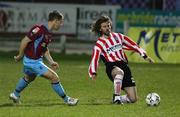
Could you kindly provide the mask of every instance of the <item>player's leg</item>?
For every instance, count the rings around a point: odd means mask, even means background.
[[[125,87],[124,89],[126,93],[126,95],[121,96],[121,100],[126,103],[133,103],[137,101],[138,99],[136,86],[131,86],[133,87]]]
[[[22,78],[20,78],[19,82],[18,82],[14,91],[14,92],[11,93],[9,97],[11,98],[9,99],[12,99],[14,103],[20,103],[20,93],[27,87],[29,83],[33,81],[36,77],[36,75],[34,74],[29,75],[25,74],[26,75]]]
[[[36,77],[36,75],[34,74],[30,76],[25,74],[26,75],[22,78],[20,78],[19,82],[18,82],[14,91],[14,94],[19,97],[20,97],[21,90],[22,92],[23,90],[23,89],[27,87],[29,83],[33,81]]]
[[[111,75],[114,79],[114,92],[113,99],[113,103],[121,103],[120,96],[122,84],[123,79],[124,75],[124,71],[118,67],[114,66],[114,68],[112,70]]]
[[[123,65],[119,66],[122,70],[123,69],[124,72],[124,76],[122,85],[122,89],[124,89],[124,90],[126,94],[127,95],[121,95],[121,101],[124,103],[132,103],[137,101],[137,94],[136,85],[131,73],[131,71],[129,67],[126,63],[123,63]]]
[[[67,103],[69,105],[76,105],[78,103],[78,99],[75,99],[70,97],[66,95],[63,87],[59,81],[59,77],[58,77],[57,73],[56,73],[52,70],[43,64],[43,67],[44,65],[47,69],[47,71],[43,73],[44,72],[41,72],[41,76],[51,81],[52,87],[55,92],[61,97],[64,99],[65,103]]]
[[[121,97],[121,101],[124,103],[133,103],[137,101],[137,91],[135,82],[132,76],[131,71],[127,64],[123,64],[125,65],[121,66],[124,72],[124,76],[123,80],[122,89],[124,89],[125,93],[126,93],[126,95],[122,95]]]
[[[59,81],[59,77],[58,76],[53,70],[49,69],[47,72],[42,75],[43,77],[51,81],[52,87],[55,92],[60,96],[63,98],[67,98],[63,87]]]

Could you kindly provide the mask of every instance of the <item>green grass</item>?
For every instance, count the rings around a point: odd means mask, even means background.
[[[89,57],[84,55],[80,56],[75,55],[71,56],[66,56],[55,54],[55,59],[60,63],[60,68],[57,72],[64,87],[68,95],[79,98],[80,101],[78,105],[73,107],[65,105],[62,100],[55,94],[51,88],[50,82],[40,77],[39,77],[22,92],[21,97],[23,103],[20,105],[13,105],[11,101],[8,98],[9,93],[12,92],[18,81],[19,77],[23,76],[22,69],[22,62],[16,63],[13,60],[13,54],[0,53],[0,66],[0,117],[178,117],[180,112],[180,94],[178,90],[180,89],[180,65],[166,64],[137,64],[133,63],[129,64],[136,82],[138,91],[139,98],[138,102],[133,104],[115,105],[111,104],[112,95],[113,91],[112,84],[107,77],[105,73],[105,68],[103,64],[100,65],[98,72],[98,77],[95,83],[90,80],[91,79],[87,79],[87,72],[89,61]],[[161,104],[157,107],[148,107],[145,103],[145,96],[150,92],[156,92],[160,95],[161,99]]]

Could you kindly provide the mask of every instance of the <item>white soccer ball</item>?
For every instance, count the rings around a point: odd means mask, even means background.
[[[147,105],[152,106],[158,106],[160,103],[160,96],[156,93],[152,92],[154,93],[149,93],[146,97],[145,102],[146,100]]]

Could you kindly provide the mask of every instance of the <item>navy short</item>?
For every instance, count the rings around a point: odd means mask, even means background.
[[[132,77],[131,71],[127,64],[127,63],[121,61],[117,62],[107,62],[106,65],[106,72],[109,78],[113,83],[114,79],[111,74],[111,73],[115,66],[118,67],[124,71],[124,75],[122,84],[122,88],[123,90],[125,86],[126,87],[136,86],[134,79]]]

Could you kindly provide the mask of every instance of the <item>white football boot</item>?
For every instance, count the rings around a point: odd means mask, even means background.
[[[80,101],[78,99],[74,98],[68,97],[67,101],[65,103],[70,106],[78,105],[76,104]]]
[[[9,97],[13,102],[17,104],[21,104],[20,97],[18,97],[13,93],[12,92],[9,96]]]
[[[120,95],[115,95],[114,93],[113,98],[113,104],[123,104],[121,100],[121,99]]]

